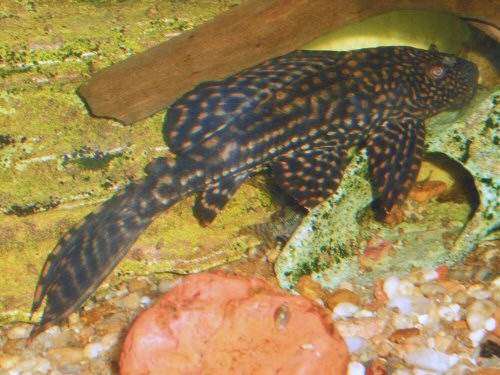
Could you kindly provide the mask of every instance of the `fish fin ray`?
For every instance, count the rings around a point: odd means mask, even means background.
[[[174,153],[178,154],[185,153],[216,135],[232,127],[241,127],[255,122],[260,115],[257,109],[266,107],[273,108],[271,104],[275,99],[275,92],[281,89],[289,91],[290,86],[297,87],[307,77],[314,73],[318,73],[327,69],[338,57],[339,53],[330,51],[296,51],[243,71],[224,80],[207,82],[201,84],[178,99],[168,110],[163,129],[165,141]]]
[[[276,159],[271,166],[274,177],[282,189],[296,199],[300,205],[309,209],[320,203],[333,194],[339,186],[346,163],[346,150],[340,146],[326,146],[316,149],[301,150],[293,151]]]
[[[377,198],[374,205],[379,214],[384,216],[388,214],[396,207],[403,203],[418,175],[424,150],[425,128],[423,121],[407,117],[404,121],[387,120],[370,134],[367,144],[367,148],[373,189]]]
[[[227,177],[216,183],[207,186],[205,190],[197,196],[193,208],[194,213],[201,226],[206,226],[210,224],[233,196],[244,181],[248,178],[248,174],[240,174],[235,176]]]

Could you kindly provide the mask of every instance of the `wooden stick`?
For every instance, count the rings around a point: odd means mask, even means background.
[[[195,29],[182,34],[99,72],[78,89],[79,93],[95,116],[113,118],[125,123],[133,123],[164,109],[183,93],[204,81],[221,79],[262,61],[298,48],[324,34],[375,15],[398,10],[423,10],[440,11],[481,20],[500,28],[500,0],[303,0],[249,0]]]

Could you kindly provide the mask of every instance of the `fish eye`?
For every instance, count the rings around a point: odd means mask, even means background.
[[[445,76],[446,70],[442,65],[430,65],[427,69],[427,71],[426,72],[429,77],[435,80],[440,79]]]

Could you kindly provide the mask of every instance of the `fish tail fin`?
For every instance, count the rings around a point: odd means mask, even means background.
[[[123,191],[104,203],[99,210],[87,216],[82,223],[71,230],[64,236],[48,258],[40,275],[32,307],[32,313],[39,309],[44,299],[48,299],[41,322],[32,330],[31,338],[70,315],[92,294],[127,253],[142,232],[148,227],[158,214],[166,210],[178,201],[184,196],[181,192],[186,190],[177,186],[178,182],[164,172],[172,169],[165,165],[161,168],[162,176],[154,175],[149,176],[140,183],[131,184]]]

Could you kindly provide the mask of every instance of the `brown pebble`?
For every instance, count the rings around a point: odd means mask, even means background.
[[[465,320],[463,320],[459,321],[449,322],[449,323],[448,327],[454,331],[464,331],[469,330],[467,323]]]
[[[112,314],[116,311],[115,307],[109,304],[105,304],[105,305],[97,307],[89,311],[81,313],[80,320],[84,323],[88,325],[92,325],[103,318]]]
[[[67,365],[76,364],[80,362],[85,360],[85,357],[82,348],[77,348],[68,347],[64,348],[49,349],[47,353],[50,361],[57,363],[57,367],[62,367]]]
[[[300,279],[295,288],[301,295],[309,298],[313,300],[318,300],[323,298],[323,292],[319,284],[312,280],[311,276],[304,276],[300,278]]]
[[[374,359],[370,364],[368,368],[367,367],[366,375],[387,375],[388,373],[385,362],[379,359]]]
[[[469,374],[471,375],[500,375],[500,369],[488,368],[484,369],[480,369]]]
[[[27,339],[17,339],[13,340],[7,340],[3,348],[3,352],[6,354],[16,355],[23,352],[25,350],[27,343]]]
[[[111,299],[109,302],[116,307],[118,307],[124,309],[136,309],[140,308],[140,297],[138,293],[134,292],[127,295],[123,297],[119,297]]]
[[[131,280],[127,285],[128,289],[132,294],[132,292],[141,291],[149,287],[149,284],[147,280],[141,279]]]
[[[386,324],[382,319],[375,317],[368,317],[366,318],[355,318],[347,320],[342,320],[336,321],[336,324],[343,337],[354,336],[360,337],[364,339],[368,340],[375,336],[379,335],[385,330]]]
[[[363,253],[363,256],[373,261],[377,261],[393,252],[393,244],[389,241],[379,236],[373,235],[368,241]]]
[[[346,302],[358,306],[360,305],[360,299],[357,294],[347,289],[339,289],[333,292],[325,292],[322,299],[326,306],[332,311],[338,303]]]
[[[399,329],[397,330],[389,336],[388,340],[392,341],[390,342],[399,343],[397,344],[404,342],[407,338],[420,335],[420,330],[416,328],[409,328],[405,329]]]

